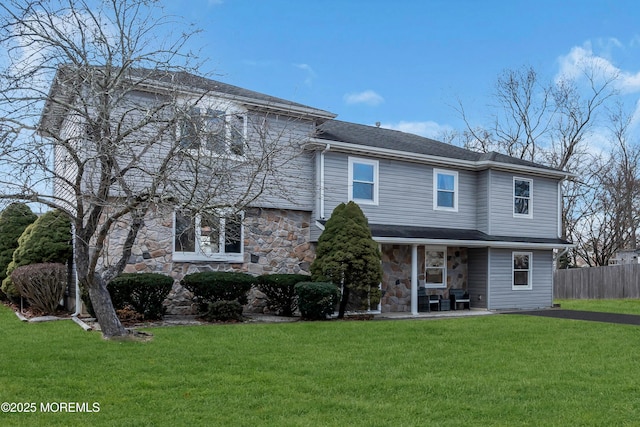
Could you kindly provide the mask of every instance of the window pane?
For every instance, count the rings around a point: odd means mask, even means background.
[[[374,166],[372,165],[357,163],[353,163],[353,181],[362,181],[372,183],[374,182]]]
[[[521,270],[528,270],[529,268],[529,256],[527,255],[514,255],[514,269]]]
[[[194,218],[186,212],[182,211],[177,211],[175,214],[175,234],[174,238],[175,250],[178,252],[195,252],[195,229]]]
[[[224,112],[215,110],[207,110],[204,127],[206,142],[206,149],[213,152],[220,154],[224,153],[226,144],[225,121]]]
[[[228,217],[225,220],[225,253],[241,253],[241,217],[238,215],[234,216]]]
[[[450,192],[438,191],[437,198],[437,206],[442,207],[447,207],[454,208],[454,193]]]
[[[514,274],[514,285],[517,286],[527,286],[529,285],[528,280],[528,275],[529,277],[528,271],[515,271]]]
[[[200,221],[200,233],[199,240],[201,254],[208,255],[219,253],[219,218],[210,214],[202,214]]]
[[[445,256],[443,251],[426,251],[426,263],[427,267],[445,267]]]
[[[374,186],[373,184],[354,182],[353,185],[353,198],[358,199],[373,200],[373,194]]]
[[[444,272],[442,268],[427,268],[426,271],[426,283],[433,284],[442,284],[444,280],[443,277]]]
[[[437,185],[438,190],[443,190],[454,191],[454,183],[455,179],[453,175],[439,174],[437,176],[438,184]]]
[[[515,180],[514,185],[514,195],[517,197],[526,197],[526,198],[530,197],[530,182],[527,181]]]
[[[200,116],[198,108],[192,108],[187,116],[183,117],[180,124],[180,144],[183,148],[192,149],[198,149],[200,145],[199,142],[199,138]]]
[[[241,156],[244,155],[244,116],[238,115],[233,115],[230,120],[230,152],[235,155]]]
[[[526,215],[529,214],[529,199],[521,198],[516,197],[514,200],[514,213],[518,214],[522,214]]]

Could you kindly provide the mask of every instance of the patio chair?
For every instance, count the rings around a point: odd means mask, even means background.
[[[450,289],[449,292],[452,310],[457,310],[457,304],[462,303],[464,308],[464,304],[470,311],[470,300],[469,293],[463,289]]]

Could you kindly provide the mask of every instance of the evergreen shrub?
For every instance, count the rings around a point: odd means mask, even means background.
[[[267,275],[258,276],[257,280],[258,282],[257,286],[259,290],[265,294],[267,298],[267,307],[275,312],[279,315],[291,317],[297,308],[297,297],[295,289],[295,285],[300,282],[308,281],[311,278],[307,275],[297,274],[269,274]]]
[[[209,308],[209,304],[218,301],[232,301],[236,300],[239,304],[244,305],[248,303],[248,293],[251,288],[256,282],[256,278],[246,273],[238,272],[201,272],[185,275],[180,284],[194,294],[194,302],[198,303],[199,311],[202,315],[207,312]]]
[[[71,233],[71,225],[68,217],[58,210],[52,210],[39,217],[31,224],[27,226],[18,240],[18,246],[13,253],[12,259],[7,268],[7,275],[2,284],[2,290],[8,297],[15,299],[19,297],[19,293],[12,283],[10,275],[17,267],[31,264],[42,263],[67,263],[72,256]]]
[[[164,315],[166,311],[163,302],[171,290],[174,282],[173,278],[169,276],[157,273],[124,273],[112,280],[107,286],[115,309],[122,310],[127,306],[131,306],[134,310],[142,315],[144,320],[150,320],[161,319]]]
[[[18,240],[28,225],[32,224],[37,218],[28,206],[22,203],[11,203],[0,214],[0,284],[7,276],[7,267],[13,258],[13,254],[18,245]]]
[[[336,306],[340,299],[340,291],[332,282],[301,282],[295,285],[295,290],[298,297],[298,305],[302,318],[310,320],[324,320],[329,315],[333,314]]]
[[[201,316],[208,321],[221,321],[225,322],[232,321],[242,321],[243,319],[242,315],[243,309],[242,305],[236,300],[231,301],[225,300],[221,300],[209,303],[207,311]]]

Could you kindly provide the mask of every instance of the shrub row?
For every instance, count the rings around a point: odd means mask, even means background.
[[[173,278],[159,273],[124,273],[112,280],[107,286],[109,292],[115,309],[122,310],[129,305],[146,320],[162,319],[167,309],[162,305],[173,285]]]
[[[184,287],[193,293],[200,315],[207,320],[216,320],[225,321],[242,319],[242,306],[248,302],[248,293],[252,286],[256,287],[267,296],[267,306],[278,314],[291,317],[298,307],[303,318],[312,320],[323,319],[332,314],[339,299],[340,293],[336,286],[331,283],[308,282],[309,276],[292,274],[278,274],[255,277],[246,273],[236,272],[201,272],[185,276],[181,282]]]

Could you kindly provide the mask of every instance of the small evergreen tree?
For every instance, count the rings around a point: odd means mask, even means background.
[[[359,206],[351,200],[347,205],[343,203],[335,208],[330,219],[325,223],[325,229],[319,239],[316,251],[316,257],[311,266],[312,278],[317,281],[330,281],[337,285],[342,287],[342,296],[340,301],[338,318],[343,318],[348,304],[351,300],[359,304],[360,308],[368,308],[378,304],[381,295],[378,286],[382,279],[381,255],[377,243],[372,239],[367,220]]]
[[[22,203],[11,203],[0,214],[0,283],[7,277],[7,268],[13,258],[13,253],[18,246],[18,240],[24,231],[26,227],[35,221],[37,217],[28,206]]]
[[[2,291],[9,297],[13,299],[19,298],[19,294],[11,282],[11,273],[15,268],[26,265],[38,263],[59,263],[66,264],[72,255],[71,236],[71,226],[69,218],[58,210],[52,210],[37,218],[35,222],[27,226],[18,240],[18,246],[13,253],[13,257],[7,268],[7,276],[2,283]]]

